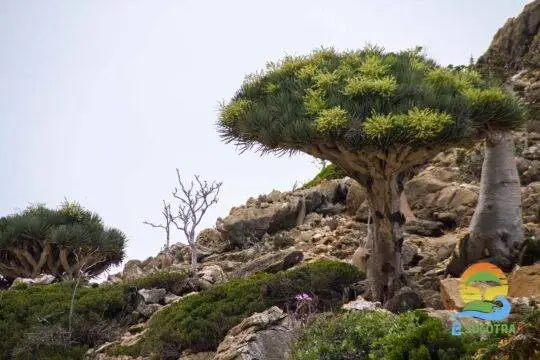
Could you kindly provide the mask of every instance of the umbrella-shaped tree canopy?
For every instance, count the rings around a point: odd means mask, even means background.
[[[105,227],[102,220],[98,215],[83,208],[78,204],[73,202],[66,202],[58,209],[50,209],[42,205],[32,206],[18,213],[0,218],[0,274],[7,278],[24,277],[34,277],[42,273],[52,274],[57,277],[69,277],[81,274],[92,276],[96,276],[113,265],[119,264],[123,260],[126,237],[120,230]]]
[[[248,76],[232,100],[222,107],[219,128],[224,139],[247,148],[257,146],[264,151],[298,151],[321,153],[331,157],[331,150],[326,154],[325,148],[338,151],[337,144],[348,152],[361,151],[374,152],[410,146],[415,148],[436,147],[463,141],[480,134],[483,127],[512,129],[522,124],[523,118],[520,107],[513,97],[498,88],[489,87],[476,71],[465,68],[455,69],[443,68],[421,54],[418,50],[388,53],[376,48],[369,47],[360,51],[338,52],[332,49],[319,50],[308,56],[287,57],[279,63],[268,63],[266,71]]]
[[[364,186],[374,215],[374,229],[371,259],[367,276],[371,281],[374,298],[384,300],[402,285],[403,275],[400,255],[403,238],[402,227],[404,220],[399,201],[404,183],[412,172],[445,148],[481,137],[488,130],[508,130],[520,126],[524,120],[520,104],[511,95],[496,87],[492,87],[476,72],[467,68],[443,68],[423,55],[419,49],[399,52],[387,52],[372,46],[358,51],[339,52],[332,49],[320,49],[307,56],[290,56],[277,63],[270,63],[264,72],[248,76],[230,102],[222,106],[218,125],[222,138],[227,142],[233,142],[244,150],[256,147],[263,152],[290,153],[301,151],[336,164]]]

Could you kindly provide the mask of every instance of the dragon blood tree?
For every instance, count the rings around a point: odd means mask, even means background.
[[[374,218],[374,228],[367,266],[367,277],[370,281],[371,299],[387,301],[405,282],[401,258],[404,217],[400,208],[400,198],[406,179],[417,169],[445,148],[472,141],[482,136],[483,127],[514,128],[522,122],[521,108],[514,98],[497,88],[490,88],[476,72],[466,69],[442,68],[422,54],[420,49],[398,52],[386,52],[373,46],[359,51],[338,52],[332,49],[320,49],[307,56],[290,56],[277,63],[270,63],[262,73],[248,76],[232,100],[222,106],[218,126],[221,137],[228,143],[233,142],[244,151],[257,145],[260,151],[281,154],[303,152],[334,163],[365,187]]]
[[[42,273],[50,274],[58,278],[73,278],[81,275],[89,277],[95,277],[110,267],[121,263],[124,257],[124,247],[127,239],[122,232],[113,228],[106,228],[99,216],[83,208],[79,204],[72,202],[65,202],[57,210],[49,209],[42,205],[32,206],[19,213],[0,218],[0,273],[4,278],[12,280],[17,277],[33,278]]]

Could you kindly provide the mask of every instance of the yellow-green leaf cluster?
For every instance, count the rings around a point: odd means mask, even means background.
[[[405,114],[375,114],[368,118],[363,125],[363,129],[369,139],[376,140],[389,136],[392,134],[399,134],[404,138],[411,140],[416,140],[423,141],[436,138],[444,129],[447,126],[453,122],[452,118],[449,114],[428,109],[413,108]]]
[[[347,112],[338,106],[329,109],[325,109],[321,111],[319,115],[316,119],[314,123],[314,127],[317,132],[322,133],[329,133],[334,132],[341,129],[346,126],[349,120],[348,117]]]
[[[232,102],[223,108],[221,112],[221,122],[225,125],[229,126],[234,125],[240,116],[248,109],[250,105],[250,101],[245,99],[239,99]]]
[[[324,98],[324,91],[321,89],[307,89],[306,94],[304,98],[304,104],[306,111],[310,114],[315,115],[325,109],[326,105]]]
[[[350,95],[352,96],[363,95],[371,93],[380,94],[386,96],[390,96],[397,87],[397,83],[395,78],[391,76],[386,76],[378,78],[372,78],[361,75],[347,79],[347,84],[344,89],[344,94]]]

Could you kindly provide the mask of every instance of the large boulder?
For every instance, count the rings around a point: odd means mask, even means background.
[[[167,293],[165,289],[159,288],[155,288],[153,289],[142,289],[138,290],[139,296],[140,294],[143,298],[145,303],[150,304],[156,303],[160,303],[165,297],[166,293]]]
[[[142,262],[138,260],[129,260],[125,265],[122,274],[122,279],[125,280],[131,280],[136,279],[144,275],[142,268]]]
[[[231,278],[246,278],[258,272],[275,273],[282,270],[285,270],[300,263],[304,258],[303,252],[295,250],[285,250],[281,251],[268,253],[249,261],[232,273]]]
[[[514,270],[510,275],[508,279],[509,287],[508,292],[508,296],[513,297],[528,297],[540,300],[540,264],[535,264],[533,265],[520,267]]]
[[[208,228],[203,230],[197,235],[196,239],[196,243],[204,248],[210,249],[212,252],[219,253],[226,251],[229,246],[227,239],[223,239],[220,232],[213,228]]]
[[[299,323],[281,310],[275,306],[261,313],[256,313],[248,318],[244,319],[241,323],[229,330],[228,334],[219,346],[213,360],[281,360],[285,359],[299,327]]]
[[[450,183],[446,181],[455,178],[443,172],[435,171],[433,167],[429,167],[405,184],[405,193],[410,204],[412,210],[417,217],[421,219],[441,221],[447,225],[456,226],[463,226],[468,224],[473,213],[478,197],[478,187],[474,185]],[[434,229],[435,233],[440,233],[440,226],[439,229]],[[445,180],[435,177],[440,176]]]
[[[215,354],[214,352],[201,352],[199,353],[182,354],[180,360],[211,360],[214,358]]]
[[[448,310],[458,310],[462,308],[465,304],[460,291],[460,279],[456,278],[449,278],[441,280],[440,285],[441,300],[444,308]]]
[[[198,273],[199,278],[204,281],[212,285],[222,283],[227,281],[227,277],[225,273],[222,268],[218,265],[212,264],[214,265],[208,265],[203,267]]]
[[[366,199],[366,195],[365,190],[358,182],[352,181],[347,193],[346,200],[347,211],[352,215],[356,214],[362,204]]]
[[[297,216],[300,210],[301,202],[301,197],[290,197],[288,201],[273,203],[256,203],[250,207],[250,205],[232,208],[229,215],[220,221],[217,225],[217,229],[221,234],[225,238],[234,246],[242,248],[250,246],[261,240],[262,236],[266,233],[272,234],[282,229],[293,227],[296,223]]]
[[[408,287],[403,287],[395,293],[393,297],[388,300],[384,306],[385,309],[391,312],[396,313],[402,313],[411,310],[422,308],[425,304],[417,292]]]
[[[412,220],[406,223],[404,226],[405,231],[410,234],[415,234],[423,236],[436,237],[443,235],[443,230],[444,224],[440,222],[428,220],[416,219],[417,220]]]

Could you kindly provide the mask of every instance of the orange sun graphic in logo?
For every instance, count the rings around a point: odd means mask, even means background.
[[[460,281],[460,292],[465,303],[478,302],[489,302],[498,296],[506,296],[508,292],[508,281],[503,271],[493,264],[485,262],[481,262],[470,266],[462,275]]]

